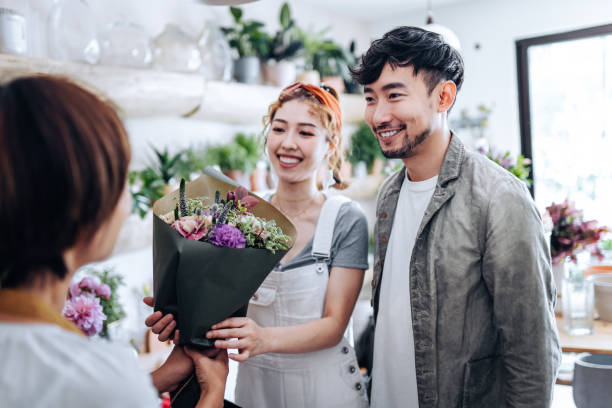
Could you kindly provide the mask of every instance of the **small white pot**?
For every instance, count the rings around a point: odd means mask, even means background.
[[[282,61],[269,60],[264,67],[265,80],[267,84],[277,86],[283,88],[295,82],[297,72],[295,63],[291,61],[281,60]]]
[[[599,274],[594,274],[588,277],[588,279],[592,280],[594,284],[594,295],[595,307],[599,315],[600,319],[608,322],[612,322],[612,273],[597,273]]]

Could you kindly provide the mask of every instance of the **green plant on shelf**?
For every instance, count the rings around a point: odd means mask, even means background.
[[[290,9],[288,3],[284,2],[281,8],[279,16],[280,29],[273,35],[264,33],[263,40],[263,44],[259,49],[259,56],[262,61],[275,60],[275,61],[288,60],[294,58],[303,47],[303,42],[298,38],[296,28],[295,22],[292,18]]]
[[[234,20],[234,25],[230,27],[222,27],[221,30],[226,37],[231,48],[235,50],[240,58],[247,57],[258,56],[265,52],[267,46],[266,35],[262,30],[264,23],[254,20],[243,20],[243,12],[241,8],[235,7],[230,7],[230,12]]]
[[[218,165],[221,171],[239,170],[244,172],[248,172],[255,168],[256,164],[260,159],[260,150],[259,143],[256,136],[248,136],[243,133],[238,133],[235,137],[232,143],[214,146],[207,149],[206,154],[206,162],[212,165]]]

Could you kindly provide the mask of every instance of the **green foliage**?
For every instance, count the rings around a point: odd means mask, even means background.
[[[111,295],[110,299],[106,299],[100,296],[100,303],[103,309],[103,312],[107,317],[103,324],[103,329],[100,331],[99,336],[105,338],[109,338],[108,329],[108,325],[125,317],[126,315],[125,311],[118,298],[118,288],[124,284],[123,276],[116,274],[113,268],[106,268],[102,270],[98,270],[93,268],[88,268],[88,274],[96,276],[100,278],[101,282],[107,284],[111,290]]]
[[[331,39],[324,38],[329,30],[329,28],[316,32],[311,30],[304,30],[297,28],[297,35],[304,45],[304,55],[307,69],[311,69],[319,72],[322,77],[329,76],[339,76],[345,79],[350,77],[348,67],[351,58],[349,53],[340,45],[336,43]]]
[[[165,184],[169,184],[171,179],[176,176],[176,167],[180,160],[182,160],[184,154],[184,150],[182,150],[173,155],[170,155],[167,148],[162,151],[155,149],[153,146],[152,148],[158,160],[157,167],[158,173]]]
[[[350,148],[347,157],[348,160],[354,165],[362,161],[366,163],[368,171],[371,171],[374,163],[376,159],[385,159],[381,151],[377,140],[370,127],[366,122],[362,122],[357,129],[351,136]]]
[[[215,164],[219,166],[221,171],[240,170],[246,172],[251,171],[260,159],[260,152],[259,143],[255,136],[248,136],[242,133],[238,133],[232,143],[223,145],[219,145],[208,148],[206,152],[206,161],[212,165]]]
[[[130,191],[133,199],[132,212],[139,214],[143,219],[154,202],[163,197],[164,193],[165,184],[161,178],[155,170],[151,168],[147,168],[140,171],[131,171],[128,176],[128,180],[130,185]]]
[[[264,34],[264,44],[260,51],[259,57],[263,62],[272,59],[278,61],[291,59],[296,56],[299,51],[303,48],[303,44],[301,40],[297,38],[296,26],[294,21],[291,17],[289,5],[285,2],[281,7],[279,18],[281,28],[273,35]]]
[[[607,239],[605,240],[601,240],[600,243],[601,249],[605,251],[612,251],[612,239]]]
[[[254,20],[242,20],[243,14],[242,9],[235,7],[229,7],[234,20],[234,26],[230,27],[222,27],[221,30],[227,38],[230,46],[237,51],[239,57],[243,57],[258,56],[265,52],[267,44],[265,34],[261,29],[264,27],[264,23]]]

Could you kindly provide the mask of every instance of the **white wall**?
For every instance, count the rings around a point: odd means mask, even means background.
[[[457,104],[452,115],[457,115],[463,108],[474,112],[477,105],[483,103],[494,108],[487,133],[490,144],[502,149],[511,151],[515,154],[520,151],[520,139],[518,103],[517,73],[515,51],[515,40],[612,23],[612,0],[606,0],[480,0],[437,7],[434,2],[434,14],[435,22],[451,28],[458,36],[461,41],[466,73],[464,85],[458,96]],[[425,17],[425,9],[372,25],[372,38],[378,38],[392,28],[402,25],[423,25]],[[473,47],[476,43],[480,44],[480,50]]]

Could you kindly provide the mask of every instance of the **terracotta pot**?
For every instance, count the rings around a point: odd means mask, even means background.
[[[269,188],[267,182],[267,175],[268,171],[264,168],[257,168],[253,170],[250,176],[250,180],[251,190],[256,192],[266,190]]]
[[[385,164],[384,160],[377,158],[374,162],[371,169],[370,174],[381,174]]]

